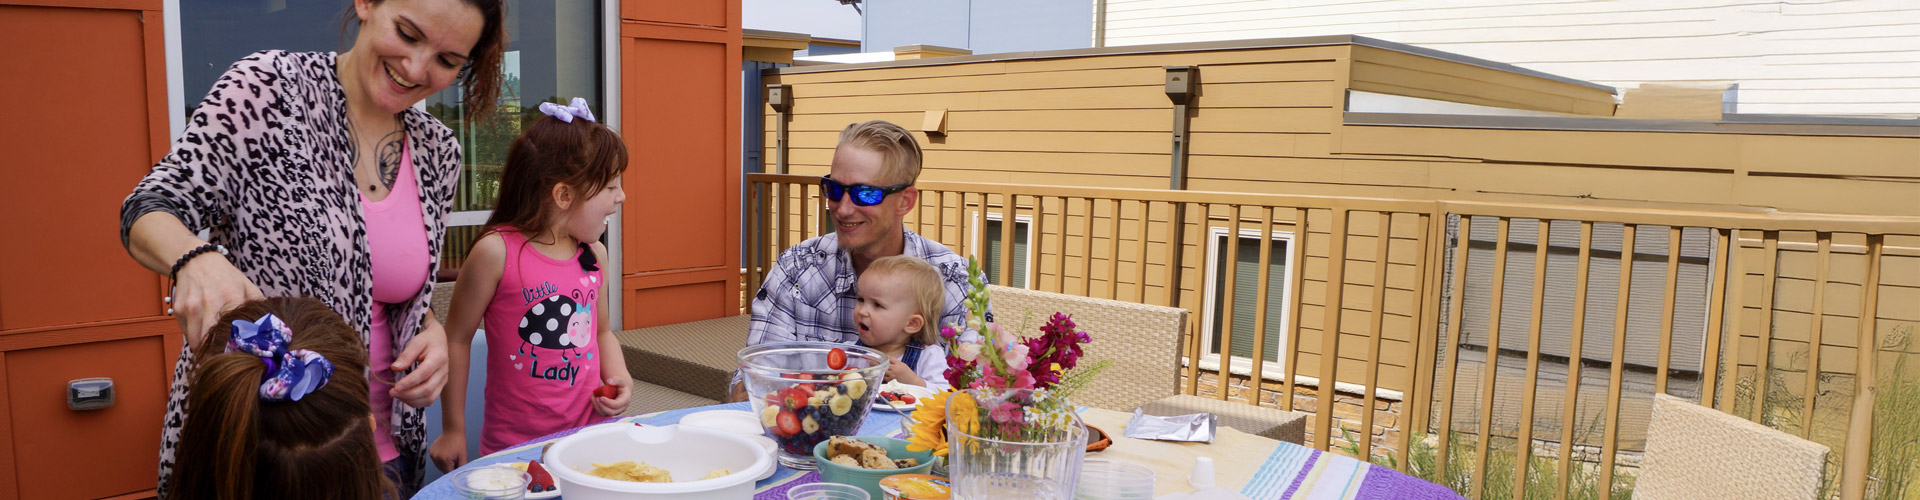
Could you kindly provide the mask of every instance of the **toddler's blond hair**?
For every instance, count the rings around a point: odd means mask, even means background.
[[[939,323],[944,307],[944,282],[938,270],[925,260],[905,255],[898,255],[877,259],[869,265],[862,278],[871,279],[890,277],[902,280],[915,296],[917,312],[923,319],[923,327],[912,335],[911,340],[924,345],[935,345],[938,340]]]

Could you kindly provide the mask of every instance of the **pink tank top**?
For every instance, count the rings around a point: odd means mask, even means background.
[[[501,280],[483,316],[488,346],[485,403],[480,450],[485,455],[533,438],[588,424],[593,417],[590,393],[602,384],[597,336],[602,272],[584,270],[577,257],[559,260],[538,252],[520,233],[500,231],[506,250]]]
[[[361,200],[366,225],[371,265],[373,309],[369,346],[369,367],[374,372],[369,384],[371,407],[377,417],[376,444],[382,461],[390,461],[400,456],[393,437],[389,410],[393,401],[389,393],[391,386],[383,381],[396,380],[389,367],[395,359],[394,331],[388,319],[388,304],[401,304],[412,300],[429,279],[428,239],[417,182],[408,145],[403,141],[398,177],[390,193],[380,201],[368,201],[363,194]]]

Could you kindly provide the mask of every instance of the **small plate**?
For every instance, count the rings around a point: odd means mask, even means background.
[[[933,396],[937,393],[929,388],[894,381],[883,384],[877,389],[873,410],[901,413],[910,413],[916,408],[920,399]],[[893,405],[888,403],[879,397],[879,392],[892,392],[912,395],[916,400],[914,404]]]
[[[709,410],[685,415],[680,419],[679,424],[694,427],[700,427],[737,433],[742,435],[757,436],[763,435],[763,429],[760,420],[751,412],[739,410]]]
[[[555,489],[536,493],[532,492],[528,492],[523,498],[529,500],[535,500],[557,498],[561,493],[556,482]],[[518,462],[511,462],[498,465],[510,467],[526,472],[528,465],[528,461],[522,461]]]

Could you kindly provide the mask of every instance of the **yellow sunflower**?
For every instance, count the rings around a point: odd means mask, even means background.
[[[970,435],[979,435],[978,421],[980,413],[976,402],[970,393],[958,392],[946,403],[951,406],[958,429]]]
[[[948,445],[945,433],[945,405],[953,391],[949,390],[929,397],[923,398],[910,416],[913,424],[906,447],[908,451],[916,452],[932,450],[936,456],[946,456],[948,452]]]

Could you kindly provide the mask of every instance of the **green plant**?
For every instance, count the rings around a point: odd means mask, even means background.
[[[1477,475],[1474,469],[1477,450],[1474,434],[1459,434],[1448,443],[1446,478],[1439,477],[1438,448],[1427,433],[1415,432],[1409,442],[1408,465],[1403,471],[1418,478],[1446,486],[1464,495],[1470,491]],[[1517,454],[1515,440],[1505,440],[1513,445],[1503,446],[1499,443],[1489,446],[1485,484],[1481,498],[1485,500],[1511,500]],[[1524,500],[1549,500],[1559,498],[1555,493],[1559,480],[1556,456],[1530,455],[1528,461]],[[1576,461],[1569,467],[1568,498],[1575,500],[1595,500],[1603,498],[1598,486],[1598,464]],[[1631,475],[1616,469],[1610,494],[1604,497],[1613,500],[1631,499],[1634,488]],[[1604,420],[1597,415],[1580,432],[1574,441],[1578,443],[1603,429]],[[1342,429],[1346,452],[1358,457],[1358,444],[1346,430]],[[1373,457],[1373,463],[1398,469],[1397,459],[1390,454],[1383,457]]]
[[[1903,500],[1920,497],[1920,488],[1914,488],[1912,483],[1920,469],[1920,413],[1914,410],[1920,407],[1920,385],[1907,374],[1907,350],[1910,346],[1913,329],[1912,325],[1904,325],[1894,329],[1882,343],[1881,350],[1897,351],[1892,368],[1882,373],[1876,390],[1869,470],[1870,482],[1877,481],[1877,490],[1874,498]]]

